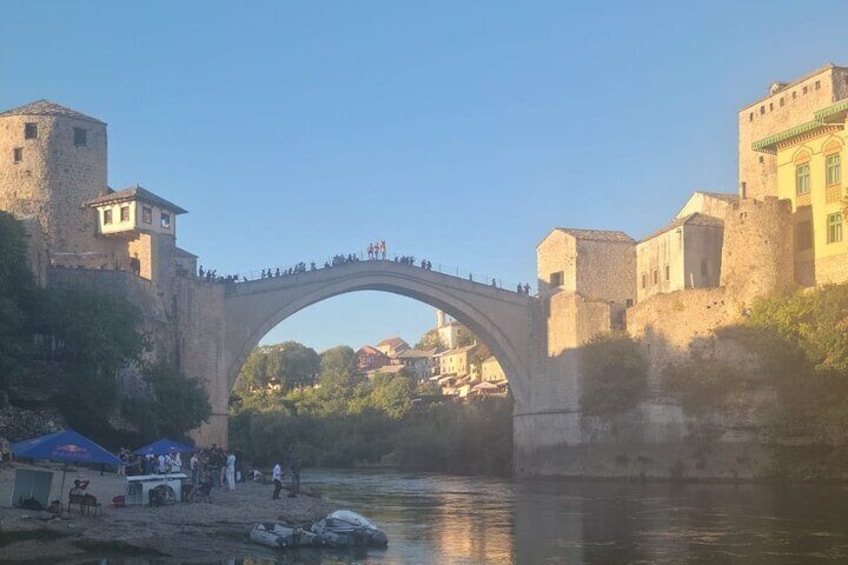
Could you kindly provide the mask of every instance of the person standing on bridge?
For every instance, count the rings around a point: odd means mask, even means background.
[[[386,245],[385,240],[381,240],[379,246],[379,251],[381,255],[382,260],[386,260]]]

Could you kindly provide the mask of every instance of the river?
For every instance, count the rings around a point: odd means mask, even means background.
[[[548,480],[515,481],[470,477],[373,471],[334,471],[306,470],[303,484],[370,518],[389,535],[389,549],[354,554],[320,551],[281,552],[278,560],[258,559],[221,560],[221,564],[248,565],[295,564],[505,564],[675,564],[688,563],[791,564],[848,563],[848,486],[790,486],[702,484],[632,483]],[[137,558],[91,561],[103,565],[142,564],[148,562]],[[162,565],[172,563],[158,558],[148,563]]]

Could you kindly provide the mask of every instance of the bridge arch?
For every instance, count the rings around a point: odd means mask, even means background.
[[[223,369],[227,391],[232,390],[241,368],[250,353],[264,336],[279,323],[299,311],[324,300],[343,294],[365,290],[380,291],[401,295],[420,301],[444,311],[465,325],[487,345],[500,363],[509,381],[516,404],[521,406],[528,398],[531,333],[530,310],[531,297],[522,294],[392,261],[368,260],[295,274],[228,285],[224,301],[224,336]]]

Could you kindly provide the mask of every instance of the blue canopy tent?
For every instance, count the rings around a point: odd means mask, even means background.
[[[24,458],[41,459],[65,463],[60,493],[64,490],[64,485],[68,462],[117,465],[121,463],[120,459],[112,453],[91,440],[72,430],[65,430],[11,444],[11,449],[16,458]]]
[[[139,448],[132,453],[143,456],[150,455],[162,455],[174,452],[183,453],[190,453],[196,451],[195,447],[164,438],[153,443]]]

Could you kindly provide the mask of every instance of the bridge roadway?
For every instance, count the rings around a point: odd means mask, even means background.
[[[363,260],[304,272],[242,282],[226,284],[224,303],[224,366],[230,391],[247,357],[269,331],[283,320],[303,309],[334,296],[357,291],[384,291],[409,297],[442,310],[461,322],[488,346],[500,363],[510,384],[517,406],[523,405],[528,396],[532,336],[531,309],[532,297],[512,291],[407,264],[386,260]]]

